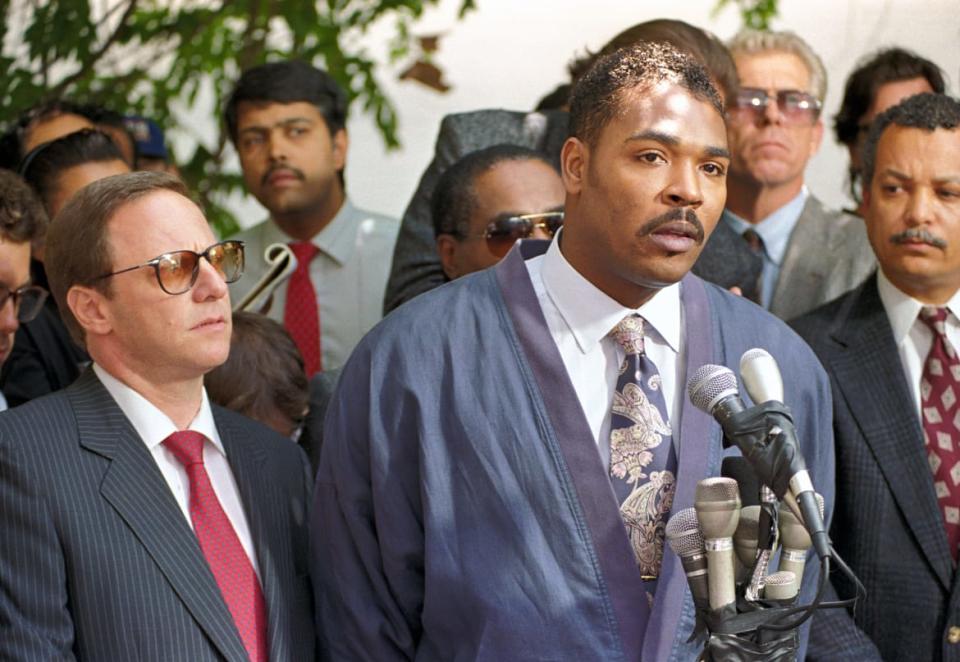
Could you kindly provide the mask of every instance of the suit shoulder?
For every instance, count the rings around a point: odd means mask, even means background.
[[[859,294],[861,288],[857,288],[842,295],[820,306],[809,312],[789,321],[790,327],[801,337],[815,349],[823,338],[827,335],[828,331],[836,325],[838,321],[846,316],[846,312]]]
[[[239,435],[247,440],[265,447],[268,458],[283,465],[287,471],[290,465],[299,465],[301,461],[302,449],[289,438],[285,437],[269,427],[257,421],[233,411],[211,403],[218,429],[223,434]]]

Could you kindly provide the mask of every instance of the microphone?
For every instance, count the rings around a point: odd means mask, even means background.
[[[787,417],[783,415],[789,431],[776,424],[768,428],[762,438],[757,438],[760,431],[754,427],[743,429],[735,427],[734,416],[747,411],[740,397],[736,377],[728,367],[707,364],[698,369],[688,382],[688,395],[695,406],[718,420],[727,438],[733,441],[758,472],[763,483],[783,489],[783,482],[799,503],[803,519],[806,523],[819,558],[830,556],[829,541],[816,505],[813,486]],[[751,383],[769,384],[771,374],[779,377],[779,372],[771,357],[769,361],[753,359],[746,363],[751,374]],[[769,393],[757,392],[757,400],[765,397]]]
[[[789,603],[793,601],[799,593],[799,587],[798,576],[789,571],[778,571],[767,576],[764,585],[764,598],[768,600],[783,601]]]
[[[737,557],[746,569],[752,569],[757,559],[758,533],[760,510],[759,504],[742,507],[734,537],[734,547]]]
[[[733,542],[732,537],[737,527],[740,511],[740,501],[736,481],[730,478],[714,477],[702,480],[697,484],[695,496],[695,508],[701,531],[703,535],[708,567],[708,588],[710,609],[717,610],[736,602]]]
[[[798,578],[803,576],[807,550],[811,547],[812,541],[810,536],[803,524],[791,511],[787,510],[780,513],[780,533],[782,548],[779,565],[779,570],[793,572]],[[814,494],[822,517],[824,504],[823,497],[819,494]]]
[[[707,562],[705,553],[703,536],[700,530],[696,513],[693,508],[685,508],[672,516],[666,525],[665,536],[673,552],[680,558],[696,608],[700,610],[709,608],[709,596]]]
[[[740,360],[740,374],[749,395],[757,404],[769,401],[783,402],[784,391],[782,378],[777,363],[770,353],[761,348],[753,348],[744,353]]]

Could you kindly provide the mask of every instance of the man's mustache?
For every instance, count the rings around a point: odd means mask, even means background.
[[[665,213],[652,219],[644,224],[640,229],[638,233],[639,236],[646,236],[651,234],[663,226],[678,221],[686,221],[694,226],[696,243],[700,244],[704,241],[705,233],[703,226],[696,214],[694,210],[687,208],[673,208]]]
[[[894,235],[890,237],[891,243],[900,244],[919,241],[939,249],[945,249],[948,243],[943,239],[934,235],[924,228],[911,228],[903,232]]]
[[[268,169],[262,178],[262,184],[265,185],[270,177],[277,171],[281,170],[290,172],[296,177],[301,180],[306,179],[302,171],[296,168],[284,164],[274,166]]]

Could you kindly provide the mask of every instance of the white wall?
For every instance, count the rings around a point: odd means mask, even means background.
[[[572,57],[583,54],[585,48],[597,51],[611,36],[636,23],[658,17],[677,18],[711,30],[724,40],[732,36],[741,25],[737,12],[730,7],[715,17],[710,16],[716,0],[633,0],[477,0],[478,8],[459,23],[455,16],[460,0],[443,0],[439,8],[428,11],[416,27],[416,34],[445,33],[434,59],[453,88],[444,95],[415,83],[396,80],[406,63],[383,67],[380,79],[384,89],[398,107],[402,149],[388,153],[373,122],[354,107],[349,127],[351,146],[346,174],[350,196],[362,206],[397,216],[401,215],[431,157],[440,120],[447,113],[484,108],[530,109],[545,94],[567,78],[565,67]],[[773,27],[793,30],[807,40],[824,61],[830,78],[824,116],[830,122],[837,109],[846,77],[863,54],[885,46],[898,45],[912,49],[942,66],[950,80],[950,91],[956,94],[960,59],[960,22],[956,0],[780,0],[780,17]],[[813,192],[833,206],[843,205],[846,158],[828,130],[819,154],[809,163],[808,183]],[[392,33],[391,24],[373,26],[364,40],[372,54],[386,61],[386,41]],[[252,199],[235,202],[244,226],[266,217],[266,212]]]

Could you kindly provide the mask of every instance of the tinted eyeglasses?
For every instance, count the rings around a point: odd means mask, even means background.
[[[49,293],[44,288],[37,286],[24,286],[12,291],[4,287],[0,287],[0,310],[4,309],[8,302],[12,302],[17,320],[22,323],[32,321],[40,311]]]
[[[100,276],[98,280],[146,267],[152,267],[159,285],[164,292],[173,295],[183,294],[191,289],[198,278],[201,258],[205,258],[227,283],[233,283],[241,277],[244,267],[244,245],[242,241],[232,240],[214,244],[200,253],[189,250],[182,250],[165,253],[147,262]]]
[[[502,258],[518,240],[530,237],[535,229],[539,229],[552,238],[563,224],[564,214],[561,210],[499,218],[488,225],[484,234],[477,237],[485,239],[490,253]]]
[[[813,122],[819,114],[822,105],[821,101],[811,94],[797,90],[779,90],[773,97],[764,89],[744,87],[739,90],[735,98],[732,111],[748,115],[754,120],[762,116],[771,102],[775,102],[781,115],[786,123],[800,124]]]

